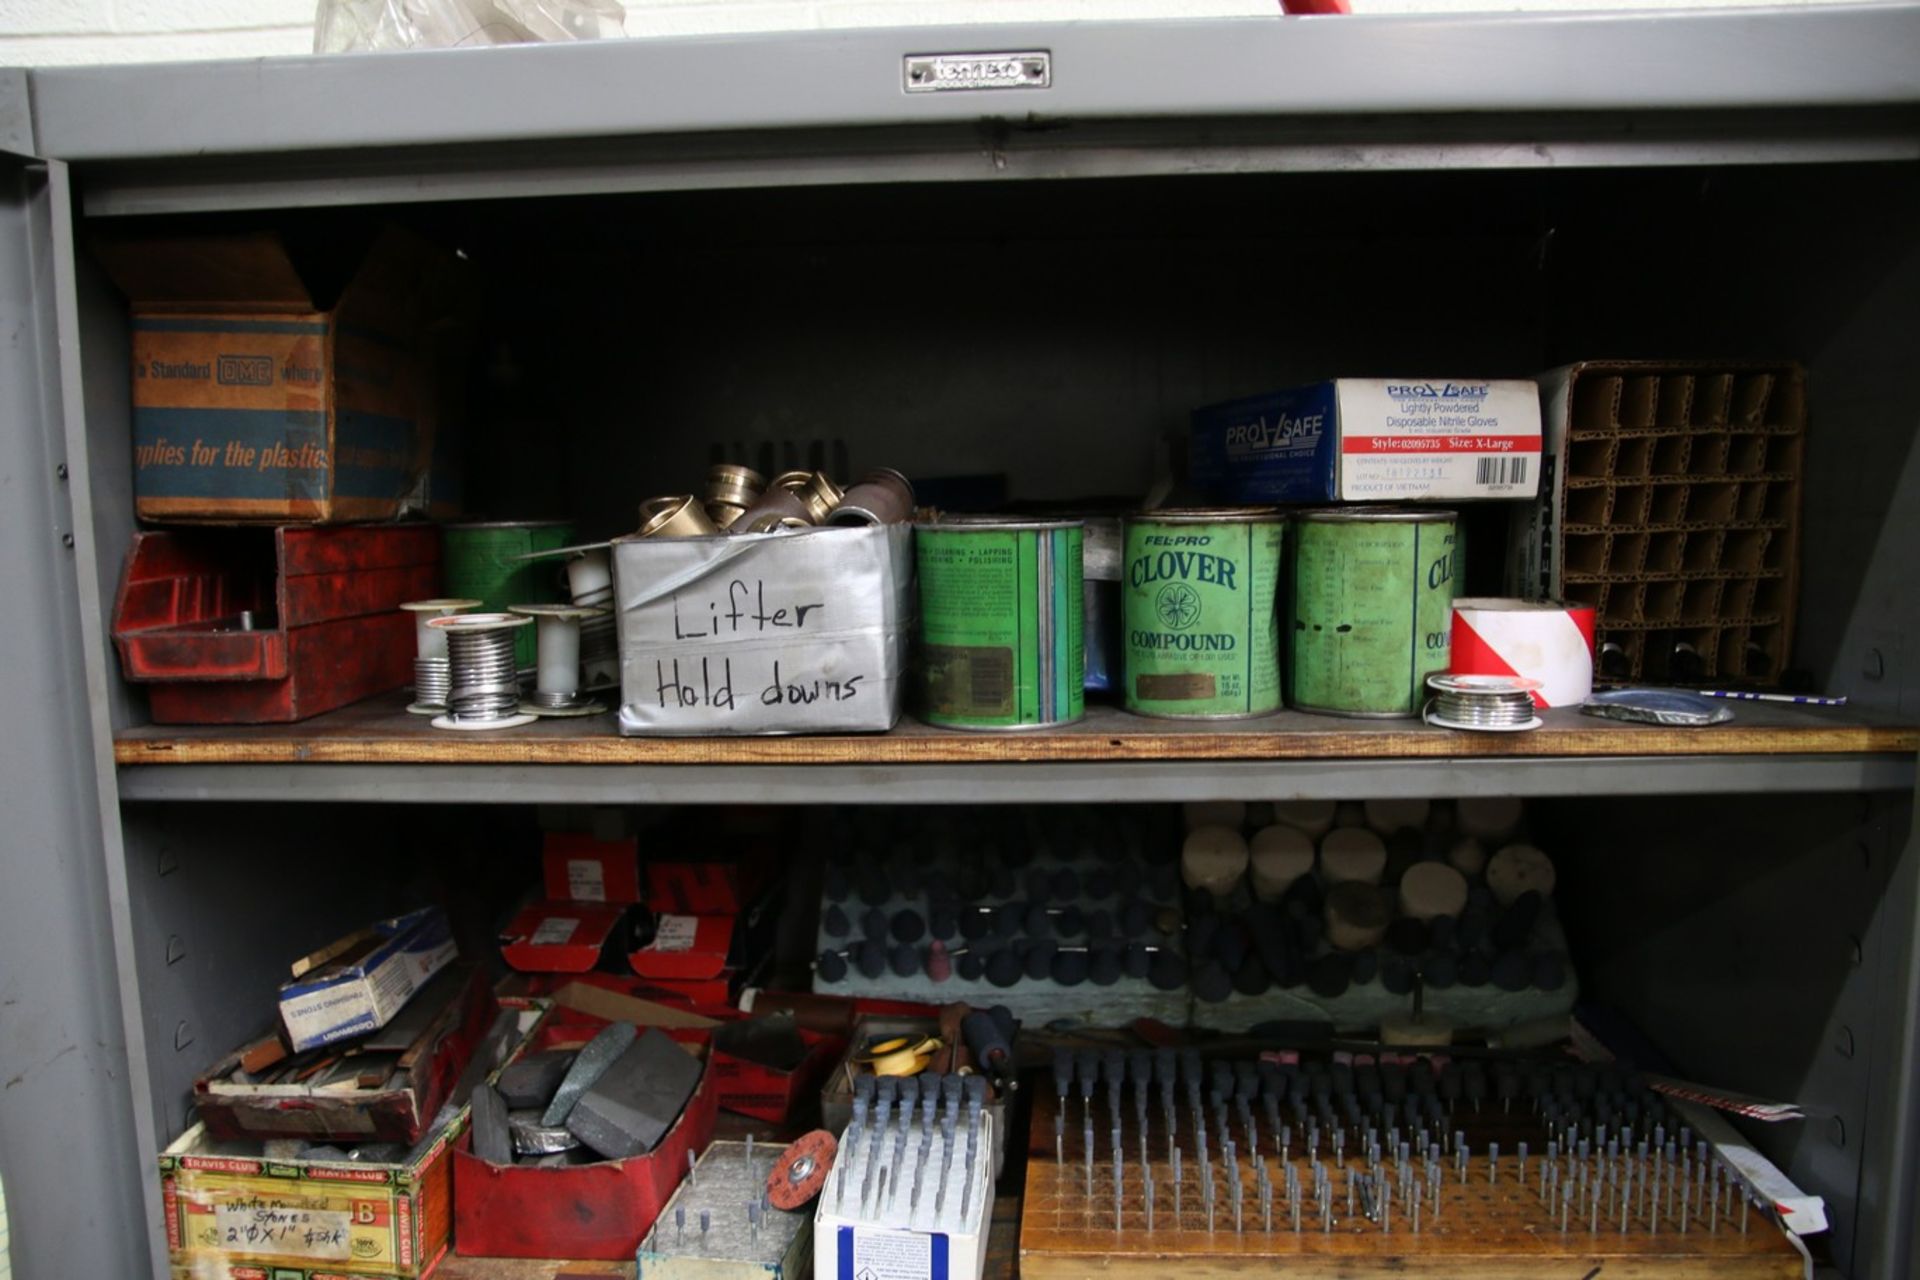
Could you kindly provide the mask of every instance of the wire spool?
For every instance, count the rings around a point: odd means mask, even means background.
[[[468,598],[436,598],[404,603],[399,607],[413,615],[416,635],[415,700],[407,709],[414,714],[437,715],[446,712],[451,683],[451,672],[445,633],[428,625],[435,618],[453,616],[481,606],[481,600]]]
[[[511,613],[536,620],[538,631],[536,651],[536,685],[534,691],[518,705],[523,712],[542,716],[573,717],[598,714],[606,710],[606,704],[580,695],[583,621],[604,617],[606,609],[557,604],[512,606]]]
[[[1459,730],[1491,732],[1513,732],[1537,729],[1542,722],[1535,713],[1533,694],[1541,685],[1535,680],[1500,675],[1431,675],[1426,683],[1434,695],[1423,714],[1427,724]]]
[[[570,601],[577,606],[602,609],[602,613],[581,623],[580,659],[582,667],[582,688],[589,690],[611,688],[619,683],[616,622],[612,612],[613,594],[611,559],[607,547],[580,548],[565,563]]]
[[[784,1211],[797,1211],[809,1203],[819,1194],[835,1162],[838,1144],[833,1134],[825,1130],[814,1130],[803,1135],[785,1148],[769,1170],[766,1185],[767,1200],[775,1207]]]
[[[451,672],[448,714],[437,717],[431,722],[435,728],[469,730],[512,728],[530,723],[537,717],[521,712],[515,642],[517,632],[529,624],[530,618],[504,613],[484,613],[435,618],[428,625],[446,632]]]

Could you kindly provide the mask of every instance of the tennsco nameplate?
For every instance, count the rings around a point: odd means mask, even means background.
[[[909,55],[904,60],[904,87],[908,93],[995,89],[1044,89],[1051,86],[1050,54],[1045,51],[1004,52]]]

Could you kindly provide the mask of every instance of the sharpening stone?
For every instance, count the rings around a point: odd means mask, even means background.
[[[506,1165],[513,1163],[513,1150],[506,1109],[498,1093],[490,1086],[483,1084],[475,1089],[470,1100],[472,1123],[472,1147],[474,1155],[491,1164]]]
[[[573,1061],[573,1052],[561,1050],[549,1050],[529,1055],[503,1068],[497,1080],[496,1089],[509,1109],[544,1109],[553,1098]]]
[[[658,1029],[650,1029],[631,1044],[576,1104],[565,1123],[574,1135],[609,1159],[619,1159],[651,1151],[678,1117],[700,1081],[701,1062]]]
[[[542,1123],[548,1125],[563,1124],[578,1101],[599,1078],[635,1041],[637,1030],[631,1024],[615,1022],[605,1027],[577,1053],[571,1066],[543,1115]]]

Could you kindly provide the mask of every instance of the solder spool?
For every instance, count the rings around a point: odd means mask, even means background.
[[[574,717],[598,714],[607,710],[605,703],[581,695],[582,623],[608,615],[606,608],[556,604],[512,605],[511,613],[537,621],[536,689],[519,704],[520,711],[538,716]]]
[[[1422,714],[1427,724],[1459,730],[1494,732],[1520,732],[1538,728],[1543,723],[1536,714],[1532,693],[1541,687],[1540,681],[1510,676],[1437,674],[1428,677],[1427,685],[1434,695]]]
[[[446,633],[451,671],[449,711],[430,722],[434,728],[464,730],[506,729],[532,723],[537,717],[520,711],[519,684],[514,649],[515,630],[530,624],[531,618],[508,613],[458,614],[429,620],[428,626]]]
[[[583,689],[592,690],[612,687],[618,683],[618,656],[615,620],[612,612],[613,596],[611,557],[606,547],[573,548],[566,565],[570,599],[575,606],[602,608],[600,615],[581,622],[580,653]]]
[[[687,537],[716,535],[720,531],[697,500],[692,495],[674,495],[648,499],[641,504],[638,511],[640,523],[639,537]]]
[[[437,598],[404,603],[400,607],[414,615],[416,640],[415,681],[415,701],[407,708],[413,714],[438,715],[446,712],[451,683],[451,676],[445,632],[431,628],[432,619],[453,616],[480,606],[481,600],[465,598]]]

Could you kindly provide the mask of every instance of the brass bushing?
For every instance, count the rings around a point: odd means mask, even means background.
[[[912,518],[916,503],[913,487],[903,474],[890,468],[879,468],[868,473],[857,483],[845,491],[827,523],[835,525],[874,525],[903,522]]]
[[[806,506],[811,523],[824,524],[843,496],[843,490],[822,471],[809,473],[806,482],[795,487],[793,491]]]
[[[776,486],[769,489],[730,525],[731,532],[764,532],[773,528],[811,526],[814,522],[808,507],[796,493],[789,489]]]
[[[712,466],[708,471],[705,493],[706,503],[710,511],[716,504],[743,509],[750,507],[767,488],[767,483],[760,474],[748,467],[725,463]]]
[[[689,494],[649,499],[641,504],[639,510],[640,525],[639,537],[682,537],[715,535],[720,531],[696,499]]]

